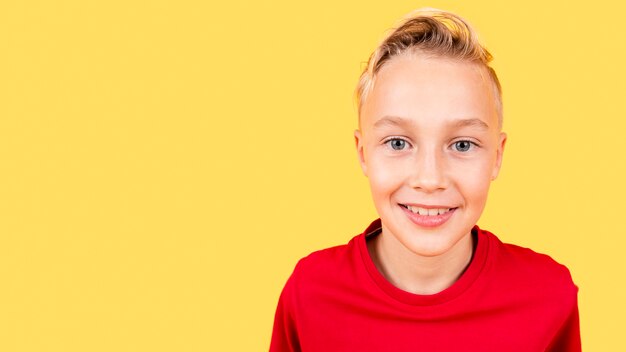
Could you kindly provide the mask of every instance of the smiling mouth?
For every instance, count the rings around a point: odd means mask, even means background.
[[[455,208],[426,208],[408,205],[403,204],[399,204],[403,207],[415,214],[425,216],[434,216],[446,214],[452,210],[457,209]]]

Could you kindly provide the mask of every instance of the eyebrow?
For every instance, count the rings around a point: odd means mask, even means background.
[[[412,121],[401,117],[393,116],[385,116],[380,119],[374,123],[374,128],[378,128],[387,125],[396,126],[400,126],[413,125]]]
[[[385,116],[380,119],[374,123],[374,128],[379,128],[386,125],[397,126],[403,126],[412,125],[414,121],[396,116]],[[469,118],[465,119],[459,119],[455,120],[450,124],[454,127],[460,128],[467,127],[476,127],[480,129],[488,130],[489,128],[488,124],[482,120],[477,118]]]
[[[467,119],[461,119],[454,122],[455,127],[477,127],[481,129],[488,130],[489,128],[488,124],[481,120],[477,118],[471,118]]]

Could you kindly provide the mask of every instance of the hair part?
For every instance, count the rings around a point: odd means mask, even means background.
[[[371,55],[357,85],[355,94],[359,117],[361,113],[362,105],[373,88],[377,74],[384,64],[392,58],[402,54],[411,53],[474,63],[485,68],[492,83],[500,128],[502,124],[502,89],[495,71],[489,64],[493,58],[487,49],[479,43],[478,37],[475,31],[468,22],[459,16],[449,12],[430,8],[423,8],[410,13],[386,36]]]

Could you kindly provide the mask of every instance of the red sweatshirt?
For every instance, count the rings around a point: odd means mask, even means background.
[[[300,260],[284,288],[280,297],[276,313],[270,351],[303,351],[307,352],[356,351],[525,351],[581,351],[577,299],[577,286],[573,283],[568,269],[547,256],[522,247],[503,243],[494,235],[475,226],[472,233],[477,243],[473,258],[465,272],[453,285],[441,292],[431,295],[416,295],[395,287],[382,276],[369,255],[366,244],[366,236],[375,236],[381,231],[379,218],[347,244],[315,252]]]

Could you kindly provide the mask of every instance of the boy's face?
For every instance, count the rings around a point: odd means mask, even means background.
[[[382,223],[384,236],[391,236],[412,252],[421,256],[434,256],[446,253],[469,234],[484,209],[490,183],[499,173],[506,136],[500,131],[492,84],[485,69],[474,64],[439,58],[425,58],[414,55],[402,55],[391,59],[378,73],[374,87],[362,105],[359,130],[354,132],[362,170],[369,180],[373,199]]]

